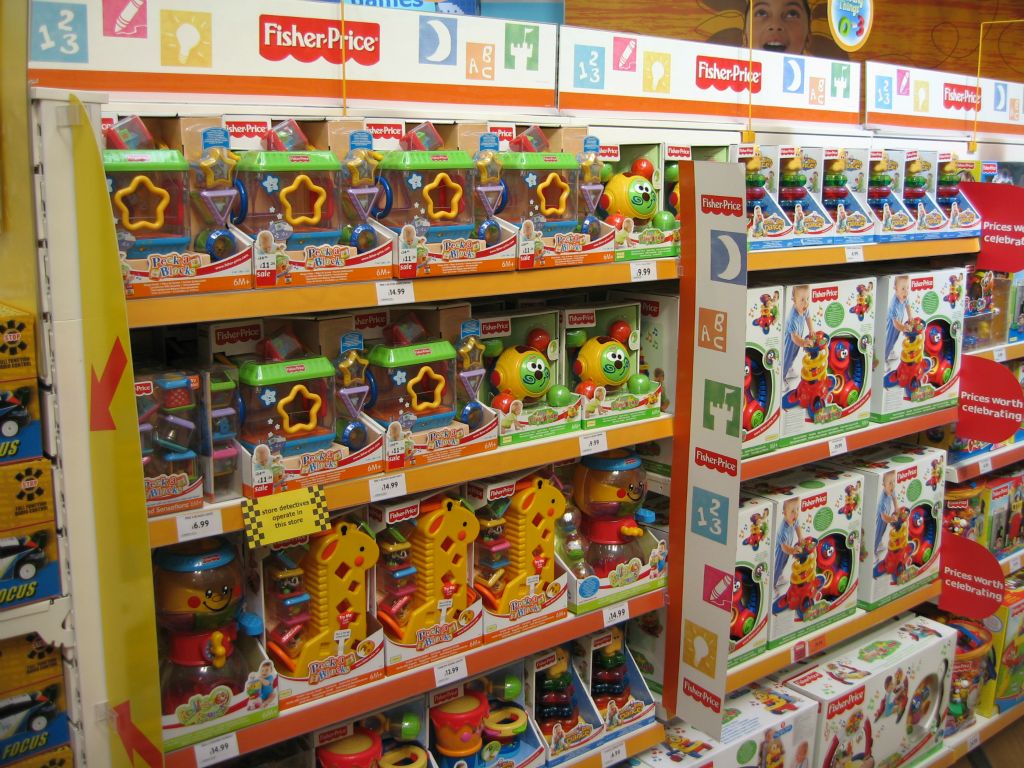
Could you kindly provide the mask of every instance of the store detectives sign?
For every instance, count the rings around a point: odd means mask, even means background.
[[[944,535],[940,555],[940,576],[942,587],[938,603],[939,608],[954,614],[974,619],[984,619],[994,614],[1002,603],[1005,587],[1005,580],[999,563],[989,550],[976,542],[962,536]]]
[[[1024,395],[1021,385],[1008,368],[994,361],[968,354],[964,355],[961,368],[960,394],[958,408],[957,435],[964,438],[998,443],[1012,436],[1021,426],[1024,421]]]
[[[978,269],[990,269],[1000,271],[1015,272],[1024,269],[1024,223],[1019,215],[1024,208],[1024,188],[1012,185],[972,182],[963,182],[960,187],[965,196],[974,204],[982,219],[981,249],[978,260]]]

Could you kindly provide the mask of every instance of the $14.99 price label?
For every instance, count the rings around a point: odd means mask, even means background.
[[[194,753],[198,768],[203,768],[214,765],[235,757],[239,756],[240,752],[236,733],[230,733],[223,736],[197,744],[194,748]]]
[[[415,302],[415,293],[412,281],[392,281],[380,281],[376,283],[377,303],[382,306]]]
[[[404,473],[396,473],[373,478],[369,480],[369,493],[371,502],[375,502],[406,495],[406,478]]]

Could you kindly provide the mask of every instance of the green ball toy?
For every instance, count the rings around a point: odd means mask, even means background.
[[[658,229],[664,232],[669,232],[675,230],[678,224],[676,217],[670,211],[662,210],[656,213],[652,220],[653,225]]]
[[[548,391],[547,398],[548,404],[553,407],[566,407],[575,402],[576,397],[570,389],[563,385],[558,385],[553,387]]]
[[[627,385],[629,392],[634,395],[639,396],[648,394],[651,390],[651,381],[648,376],[641,374],[637,374],[630,378]]]

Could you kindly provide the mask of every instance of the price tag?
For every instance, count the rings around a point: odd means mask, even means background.
[[[619,741],[618,743],[604,748],[601,752],[601,758],[602,768],[608,768],[627,759],[626,746],[624,741]]]
[[[842,436],[831,439],[828,444],[829,454],[830,457],[844,454],[848,451],[846,438],[843,436]]]
[[[987,474],[993,472],[993,466],[991,457],[984,457],[979,460],[979,469],[981,474]]]
[[[1010,573],[1015,573],[1021,569],[1024,564],[1024,556],[1018,554],[1010,558],[1008,567]]]
[[[468,673],[465,656],[461,656],[456,659],[447,662],[434,667],[436,688],[453,684],[466,677]]]
[[[997,362],[1001,363],[1007,361],[1007,353],[1005,347],[996,347],[993,351],[993,359]]]
[[[579,439],[580,455],[583,456],[608,450],[607,437],[607,433],[603,432],[588,433],[581,435]]]
[[[415,302],[415,296],[414,285],[412,281],[393,281],[380,281],[376,283],[377,299],[377,304],[383,306]]]
[[[858,245],[856,246],[849,246],[845,248],[845,252],[846,262],[849,263],[864,262],[864,251],[863,246]]]
[[[610,606],[603,609],[604,626],[608,627],[630,619],[629,603],[622,603],[616,605]]]
[[[178,541],[185,541],[217,535],[223,533],[223,520],[219,510],[203,510],[178,515],[176,519],[178,537]]]
[[[214,765],[240,755],[236,733],[230,733],[221,737],[196,744],[194,748],[194,752],[198,768]]]
[[[967,747],[968,751],[972,751],[981,745],[981,735],[980,731],[972,731],[967,738]]]
[[[406,495],[406,478],[404,473],[397,473],[371,478],[369,481],[370,501],[375,502]]]
[[[651,260],[637,261],[630,263],[630,278],[631,282],[641,282],[657,280],[658,276],[657,264]]]

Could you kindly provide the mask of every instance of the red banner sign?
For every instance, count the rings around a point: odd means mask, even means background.
[[[978,268],[1014,272],[1024,269],[1024,222],[1019,214],[1024,208],[1024,188],[1011,185],[971,182],[960,183],[961,190],[976,208],[982,219],[982,240],[978,263]]]
[[[957,435],[965,438],[997,443],[1009,438],[1019,429],[1024,421],[1024,396],[1021,385],[1008,368],[994,361],[966,354],[962,361],[958,412]]]
[[[940,566],[941,592],[938,603],[942,610],[972,619],[984,619],[994,614],[1002,603],[1005,587],[1005,580],[999,562],[987,548],[973,541],[960,536],[945,535],[942,540]]]

